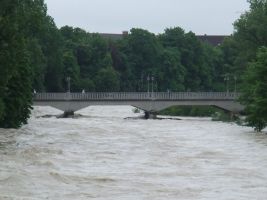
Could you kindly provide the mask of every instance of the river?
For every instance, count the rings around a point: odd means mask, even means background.
[[[238,126],[232,123],[213,122],[207,118],[181,118],[184,120],[152,120],[124,119],[128,117],[135,117],[141,114],[134,114],[131,107],[125,106],[123,107],[89,107],[79,112],[86,116],[74,119],[38,118],[45,114],[58,114],[60,111],[47,107],[36,107],[28,124],[17,130],[8,130],[0,129],[0,199],[29,200],[49,199],[54,200],[79,200],[87,199],[110,200],[173,200],[179,199],[192,200],[267,200],[267,135],[253,132],[251,128]]]

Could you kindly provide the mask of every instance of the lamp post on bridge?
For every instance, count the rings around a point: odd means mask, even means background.
[[[234,87],[234,92],[236,95],[237,89],[237,77],[238,76],[234,75],[235,86]]]
[[[151,96],[153,99],[154,93],[154,81],[155,79],[153,75],[152,76],[148,75],[147,78],[147,92],[149,97],[150,95],[150,80],[151,82]]]
[[[152,99],[154,96],[154,76],[151,77],[152,85],[151,89]]]
[[[141,74],[141,81],[140,85],[141,83],[140,87],[140,91],[143,92],[144,88],[144,82],[143,84],[144,79],[143,81],[144,77],[143,72]]]
[[[148,74],[147,79],[147,92],[149,96],[149,91],[150,87],[149,86],[150,80],[150,76]]]
[[[226,83],[226,90],[228,96],[229,90],[229,81],[230,79],[229,74],[225,74],[224,79],[224,80]]]

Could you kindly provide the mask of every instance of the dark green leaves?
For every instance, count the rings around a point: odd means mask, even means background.
[[[240,100],[246,107],[246,111],[248,115],[247,120],[249,125],[254,127],[256,131],[260,131],[267,126],[267,69],[267,47],[263,47],[258,50],[256,61],[250,63],[247,71],[244,77],[244,81],[243,94]]]

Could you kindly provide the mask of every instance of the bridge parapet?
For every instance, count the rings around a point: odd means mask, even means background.
[[[34,95],[34,101],[63,101],[97,101],[95,100],[102,101],[106,100],[113,101],[111,100],[118,101],[130,100],[134,101],[161,100],[169,101],[178,100],[236,100],[240,95],[239,93],[215,92],[156,92],[152,93],[142,92],[120,92],[102,93],[97,93],[38,93]]]

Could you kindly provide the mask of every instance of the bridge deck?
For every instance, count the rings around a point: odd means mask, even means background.
[[[239,93],[216,92],[159,92],[149,93],[145,92],[139,93],[111,92],[113,93],[38,93],[34,95],[34,101],[60,101],[64,100],[69,101],[106,101],[104,100],[113,101],[126,101],[133,100],[137,101],[158,100],[172,101],[183,100],[235,100],[239,97]]]
[[[153,112],[162,110],[169,107],[178,105],[182,106],[186,105],[195,106],[193,105],[211,106],[215,106],[228,111],[234,112],[238,112],[243,110],[243,106],[236,102],[237,98],[240,97],[238,93],[210,92],[165,92],[161,92],[149,93],[145,92],[141,93],[134,93],[115,92],[111,93],[38,93],[34,95],[34,105],[45,106],[51,106],[59,109],[65,111],[76,111],[89,106],[96,105],[130,105],[141,109],[149,112]]]

